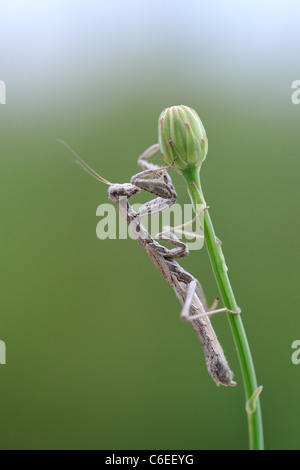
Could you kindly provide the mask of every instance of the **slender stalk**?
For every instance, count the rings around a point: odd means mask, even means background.
[[[241,315],[228,315],[229,320],[234,338],[242,373],[246,398],[246,408],[248,419],[249,438],[251,450],[263,450],[263,434],[262,417],[259,399],[261,388],[258,389],[254,366],[246,334],[243,325]],[[209,211],[205,211],[204,216],[204,226],[205,242],[215,276],[224,305],[230,310],[237,311],[238,307],[235,298],[229,279],[223,253],[220,244],[218,244],[210,216]],[[183,172],[188,188],[189,194],[195,210],[197,204],[206,204],[202,191],[200,181],[200,169],[190,168]]]

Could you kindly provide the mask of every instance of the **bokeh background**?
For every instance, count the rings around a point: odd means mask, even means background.
[[[293,105],[291,83],[299,78],[299,3],[295,1],[136,1],[103,1],[79,0],[25,1],[8,0],[0,3],[0,79],[7,83],[7,105],[0,105],[1,139],[1,319],[0,338],[7,346],[7,365],[0,366],[0,449],[247,449],[248,442],[243,388],[239,366],[227,318],[219,315],[213,322],[239,385],[235,389],[217,388],[206,371],[201,345],[190,326],[179,321],[180,310],[176,297],[134,240],[99,240],[96,236],[96,206],[107,201],[107,189],[72,164],[72,155],[55,140],[62,137],[105,178],[115,182],[127,182],[137,170],[136,158],[148,146],[157,141],[157,118],[164,107],[182,103],[194,107],[203,121],[209,138],[209,153],[202,170],[202,182],[217,234],[222,241],[231,280],[243,316],[257,371],[258,382],[265,387],[261,398],[267,449],[300,449],[299,406],[300,367],[291,363],[292,342],[300,338],[298,270],[299,264],[299,132],[300,106]],[[201,280],[210,303],[218,293],[206,253],[202,249],[181,263]],[[176,174],[172,175],[181,203],[188,203],[184,181]]]

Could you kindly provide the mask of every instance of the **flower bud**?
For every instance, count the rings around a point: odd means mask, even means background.
[[[162,156],[167,165],[169,165],[174,162],[174,167],[181,175],[183,171],[192,167],[199,168],[206,157],[208,149],[208,142],[203,124],[195,110],[184,105],[180,105],[164,109],[159,118],[159,143]]]

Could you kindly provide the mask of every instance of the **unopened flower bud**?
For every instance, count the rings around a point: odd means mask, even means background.
[[[199,168],[206,157],[208,149],[208,141],[204,127],[196,111],[189,107],[183,105],[179,105],[164,109],[159,118],[159,143],[162,156],[167,165],[173,163],[176,170],[181,174],[184,170],[188,170],[192,167]]]

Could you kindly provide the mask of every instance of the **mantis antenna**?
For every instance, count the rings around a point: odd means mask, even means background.
[[[74,150],[71,146],[64,141],[60,139],[57,139],[57,142],[61,143],[63,145],[75,156],[76,160],[75,162],[85,171],[91,176],[96,179],[96,180],[108,185],[110,186],[114,183],[111,183],[105,179],[89,166]]]

